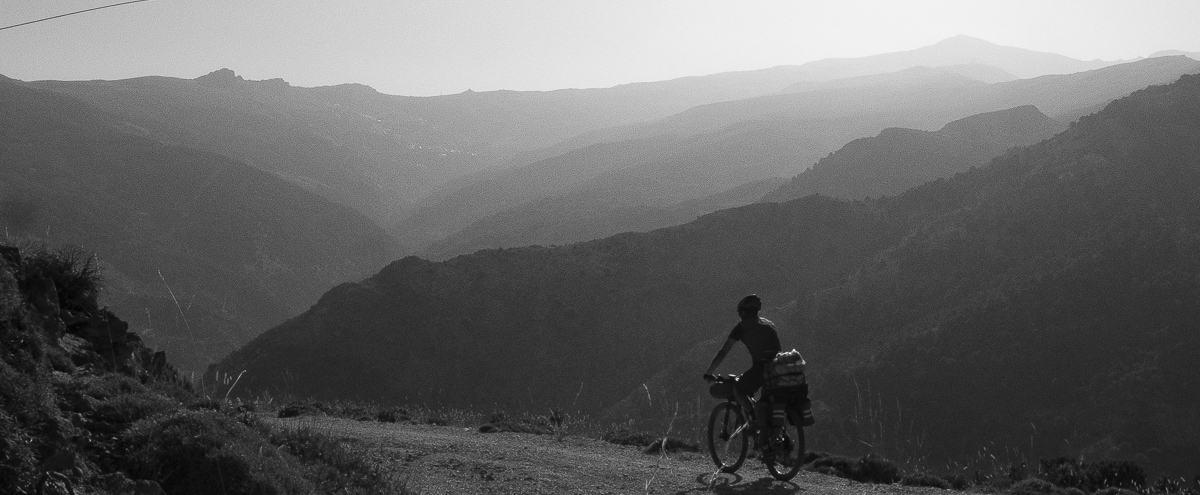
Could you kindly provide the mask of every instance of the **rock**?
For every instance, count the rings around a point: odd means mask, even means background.
[[[76,467],[76,459],[74,453],[70,451],[58,451],[50,456],[40,467],[41,471],[56,472],[68,472],[72,470]]]

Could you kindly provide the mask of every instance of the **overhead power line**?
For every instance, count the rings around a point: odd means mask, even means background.
[[[109,8],[124,5],[135,3],[144,2],[150,0],[131,0],[123,2],[97,7],[82,10],[35,20],[8,26],[0,27],[0,30],[4,30],[36,23],[59,18],[82,13]]]

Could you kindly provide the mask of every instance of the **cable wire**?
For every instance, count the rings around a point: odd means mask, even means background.
[[[53,16],[8,26],[0,27],[0,30],[4,30],[36,23],[59,18],[82,13],[109,8],[129,4],[150,1],[148,0],[131,0],[122,2],[88,9]]]

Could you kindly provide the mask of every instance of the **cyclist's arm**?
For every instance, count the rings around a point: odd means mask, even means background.
[[[722,347],[715,356],[706,373],[708,375],[713,375],[717,367],[721,364],[728,353],[737,342],[737,340],[731,339],[727,339]]]

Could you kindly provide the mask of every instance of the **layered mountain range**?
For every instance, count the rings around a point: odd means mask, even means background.
[[[437,241],[425,251],[440,257],[501,245],[566,242],[687,222],[699,214],[755,201],[793,174],[813,142],[796,126],[750,121],[700,138],[650,136],[641,143],[615,143],[607,148],[577,151],[535,168],[565,178],[551,189],[504,203],[513,207],[458,234],[461,227],[475,222],[471,200],[458,205],[468,217],[433,215],[431,225],[395,235],[410,245],[398,245],[376,228],[422,217],[425,207],[489,179],[502,188],[510,167],[521,162],[523,154],[585,132],[661,118],[697,105],[776,93],[799,82],[838,84],[839,76],[885,72],[915,62],[943,67],[958,77],[1003,80],[1020,71],[990,58],[991,51],[1024,60],[1046,58],[1042,54],[965,39],[883,56],[584,90],[468,93],[428,98],[383,95],[361,84],[299,89],[281,80],[247,81],[226,68],[193,80],[153,77],[116,81],[5,81],[4,173],[0,217],[9,236],[54,244],[73,241],[97,252],[110,273],[109,303],[156,346],[171,351],[182,369],[195,371],[277,322],[306,308],[331,284],[359,278],[421,243]],[[997,68],[965,67],[957,44],[977,44],[976,61],[997,64]],[[1080,67],[1060,57],[1049,72],[1069,72]],[[626,165],[610,166],[618,156],[628,157]],[[576,187],[582,170],[587,187]]]
[[[330,285],[362,277],[378,269],[399,253],[393,239],[358,212],[324,199],[275,176],[228,157],[143,137],[129,122],[62,94],[28,87],[11,80],[0,80],[0,190],[4,198],[0,218],[11,241],[77,244],[97,253],[108,285],[104,302],[124,317],[152,344],[171,353],[173,362],[187,370],[199,370],[271,326],[309,306]]]
[[[655,121],[587,133],[537,153],[551,156],[523,167],[495,173],[428,199],[389,231],[410,246],[430,246],[417,252],[437,259],[482,248],[514,246],[514,238],[494,235],[503,231],[536,234],[524,243],[556,243],[583,240],[617,232],[640,230],[649,222],[619,221],[600,223],[595,230],[585,231],[569,219],[598,212],[634,219],[645,215],[628,215],[630,207],[648,213],[764,179],[796,175],[851,140],[875,135],[890,126],[930,131],[971,115],[1030,105],[1063,123],[1094,111],[1107,102],[1148,85],[1169,82],[1184,74],[1200,72],[1200,62],[1181,56],[1152,58],[1080,73],[1047,76],[989,84],[943,70],[916,68],[897,73],[825,82],[816,89],[704,105]],[[618,198],[584,203],[563,201],[566,196]],[[561,215],[547,215],[550,205]]]
[[[981,167],[883,199],[849,201],[816,196],[718,211],[685,225],[554,248],[538,247],[484,251],[438,263],[409,256],[364,281],[336,286],[310,310],[261,336],[218,365],[225,371],[247,370],[246,390],[272,390],[324,397],[365,397],[534,408],[570,404],[595,413],[620,404],[630,413],[646,379],[672,380],[671,366],[687,349],[718,339],[731,323],[729,305],[744,293],[757,292],[771,302],[785,328],[785,340],[805,349],[826,420],[813,437],[831,446],[846,438],[864,398],[898,409],[935,457],[954,458],[988,443],[1029,445],[1034,455],[1063,453],[1063,438],[1078,452],[1143,458],[1154,465],[1181,468],[1198,461],[1194,389],[1200,378],[1189,360],[1200,348],[1190,324],[1199,316],[1191,302],[1200,296],[1200,203],[1200,76],[1184,76],[1173,84],[1140,90],[1079,121],[1055,138],[1006,154]],[[697,377],[694,386],[662,387],[664,403],[696,404],[703,391]],[[694,375],[700,368],[681,366],[677,372]]]

